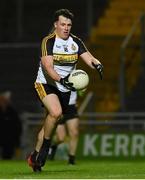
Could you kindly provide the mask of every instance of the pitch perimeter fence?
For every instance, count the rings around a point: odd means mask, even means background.
[[[145,128],[145,113],[135,113],[129,112],[127,113],[82,113],[80,116],[80,138],[78,150],[78,156],[81,157],[110,157],[114,156],[118,157],[123,156],[138,156],[145,157],[145,134],[144,136]],[[22,140],[23,158],[27,156],[33,149],[35,145],[37,134],[41,127],[43,122],[44,116],[42,113],[36,113],[26,112],[22,114],[23,124],[23,133]],[[57,156],[58,158],[65,159],[67,158],[67,154],[68,144],[66,138],[66,142],[61,145],[58,151]]]

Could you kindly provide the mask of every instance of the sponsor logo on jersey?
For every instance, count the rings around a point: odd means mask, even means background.
[[[55,62],[66,63],[64,62],[70,63],[74,62],[78,60],[78,54],[73,54],[69,55],[63,54],[54,54],[53,57]]]
[[[62,47],[58,45],[55,45],[57,46],[55,47],[60,49]]]

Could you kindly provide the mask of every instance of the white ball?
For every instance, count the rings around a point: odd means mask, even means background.
[[[89,77],[87,73],[83,70],[79,69],[75,70],[73,70],[68,79],[70,83],[71,81],[73,83],[73,87],[74,87],[78,90],[85,89],[88,85],[89,81]]]

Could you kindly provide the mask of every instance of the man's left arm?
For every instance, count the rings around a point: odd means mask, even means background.
[[[89,51],[87,51],[82,54],[80,56],[85,63],[93,69],[96,69],[97,70],[99,74],[101,79],[103,78],[103,66],[100,61],[93,56]]]

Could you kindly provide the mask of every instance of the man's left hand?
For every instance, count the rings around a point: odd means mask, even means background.
[[[98,72],[100,76],[101,81],[103,78],[103,69],[104,69],[102,64],[101,63],[97,64],[96,65],[93,61],[92,64]]]

